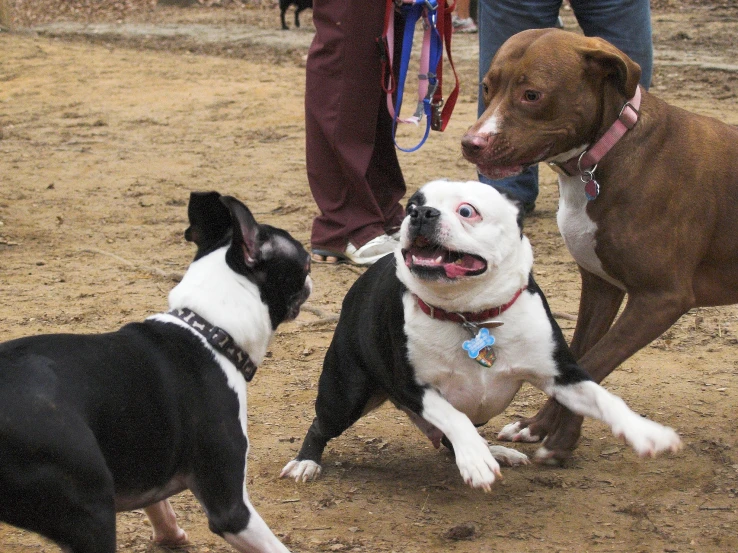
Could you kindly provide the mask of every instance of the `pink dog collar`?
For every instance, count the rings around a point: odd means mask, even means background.
[[[641,90],[638,84],[634,96],[623,105],[618,118],[598,141],[590,149],[586,150],[580,155],[560,164],[551,161],[550,165],[561,170],[568,176],[582,175],[585,184],[584,176],[587,175],[589,182],[594,182],[594,172],[598,163],[626,132],[634,127],[638,120],[641,100]]]

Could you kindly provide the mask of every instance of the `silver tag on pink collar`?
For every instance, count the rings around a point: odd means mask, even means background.
[[[600,192],[600,186],[598,182],[591,176],[590,179],[586,181],[584,187],[585,195],[588,201],[592,201],[596,199]]]

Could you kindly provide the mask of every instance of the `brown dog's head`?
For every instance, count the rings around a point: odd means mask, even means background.
[[[511,37],[497,52],[482,83],[486,111],[461,139],[464,158],[476,165],[480,173],[494,179],[515,175],[528,166],[540,161],[571,157],[593,142],[617,117],[623,103],[634,95],[641,73],[640,67],[625,54],[603,39],[586,37],[557,29],[526,30]]]

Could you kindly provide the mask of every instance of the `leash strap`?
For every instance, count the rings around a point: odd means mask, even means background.
[[[459,87],[458,78],[450,53],[452,28],[451,14],[455,1],[449,8],[444,0],[421,0],[387,0],[383,35],[377,39],[380,52],[382,75],[382,87],[387,95],[388,110],[393,119],[392,136],[397,148],[405,152],[417,151],[425,142],[431,129],[441,131],[445,129],[456,102]],[[419,20],[423,20],[425,29],[420,58],[420,66],[418,78],[418,98],[415,112],[411,117],[402,119],[399,115],[401,109],[407,72],[411,55],[415,28]],[[397,123],[412,123],[418,125],[424,116],[426,117],[426,125],[424,135],[416,146],[408,148],[401,147],[396,140],[396,131]],[[392,60],[394,49],[395,27],[394,23],[396,7],[401,10],[405,20],[402,41],[402,52],[396,81],[393,73]],[[455,87],[444,107],[441,82],[442,59],[444,44],[445,44],[456,81]]]
[[[247,353],[238,346],[230,335],[224,330],[211,324],[205,319],[193,311],[187,308],[170,310],[168,313],[184,322],[204,337],[211,346],[231,361],[242,374],[247,382],[250,382],[254,377],[257,367]]]
[[[454,75],[455,85],[444,104],[442,89],[442,63],[439,63],[437,71],[438,77],[438,85],[434,96],[433,109],[434,120],[431,121],[432,129],[440,132],[444,131],[450,119],[457,100],[460,88],[458,75],[456,71],[452,56],[451,45],[451,41],[453,32],[452,19],[452,13],[456,5],[456,1],[454,0],[450,6],[439,6],[439,13],[437,21],[438,34],[443,37],[449,63]]]

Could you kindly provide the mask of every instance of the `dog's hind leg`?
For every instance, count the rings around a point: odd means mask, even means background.
[[[143,508],[151,524],[153,533],[152,540],[158,545],[168,547],[175,547],[185,545],[189,542],[187,534],[178,524],[176,519],[176,515],[168,500],[163,500]]]
[[[349,360],[340,360],[332,345],[326,354],[323,371],[320,378],[315,408],[316,416],[307,432],[298,455],[283,468],[280,475],[304,482],[317,478],[321,471],[320,463],[324,449],[328,441],[340,435],[357,421],[363,415],[385,402],[386,396],[359,366],[348,367]]]
[[[89,429],[75,423],[77,417],[58,408],[53,416],[25,417],[23,432],[0,428],[0,520],[38,533],[54,541],[67,551],[75,553],[115,553],[116,545],[114,490],[113,479]],[[33,440],[17,438],[33,434]]]

